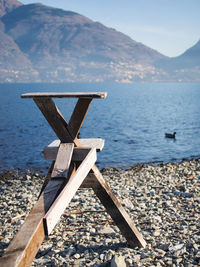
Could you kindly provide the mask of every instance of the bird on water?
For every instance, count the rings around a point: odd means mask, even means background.
[[[167,138],[171,138],[175,139],[176,132],[172,133],[174,134],[169,133],[165,133],[165,137]]]

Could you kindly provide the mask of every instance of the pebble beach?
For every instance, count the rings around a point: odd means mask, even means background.
[[[91,189],[80,189],[75,196],[51,234],[42,244],[31,266],[120,266],[200,266],[200,159],[184,160],[178,163],[168,163],[156,165],[150,163],[134,165],[124,169],[103,169],[102,173],[105,179],[126,210],[147,243],[146,248],[130,248],[126,241]],[[23,172],[11,171],[0,171],[0,257],[21,226],[36,201],[44,180],[44,175],[28,170]]]

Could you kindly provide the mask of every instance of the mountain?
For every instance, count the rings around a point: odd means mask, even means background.
[[[43,58],[57,55],[60,56],[73,54],[75,56],[79,58],[100,60],[107,61],[115,60],[116,58],[125,60],[134,58],[135,61],[146,61],[151,62],[159,58],[164,58],[159,53],[145,46],[134,41],[127,36],[113,29],[110,29],[97,22],[94,22],[87,18],[76,13],[59,9],[44,6],[40,4],[32,4],[30,5],[26,5],[16,9],[2,18],[2,20],[5,25],[5,32],[11,36],[24,53],[28,54],[31,59],[36,58],[38,61],[38,55],[42,56]]]
[[[168,63],[171,59],[117,31],[115,29],[109,28],[98,22],[95,22],[86,17],[74,12],[46,6],[39,4],[22,5],[19,1],[9,0],[5,1],[1,0],[0,10],[1,14],[5,13],[0,19],[0,82],[101,82],[105,81],[124,82],[149,81],[162,81],[167,80],[172,77],[166,67]]]
[[[1,20],[4,26],[3,34],[7,36],[7,42],[10,42],[9,46],[11,46],[11,40],[13,41],[12,45],[16,44],[14,52],[18,49],[23,56],[22,62],[30,68],[30,62],[34,73],[34,77],[35,81],[119,81],[142,80],[151,75],[154,70],[152,62],[165,57],[156,51],[144,45],[133,40],[129,37],[111,28],[108,28],[98,22],[94,22],[88,18],[76,13],[46,6],[39,4],[32,4],[28,5],[21,5],[3,16]],[[11,62],[8,57],[7,63],[10,68],[9,62]],[[20,80],[14,76],[13,80]],[[3,65],[6,62],[0,62]]]
[[[0,17],[16,8],[17,7],[22,5],[22,3],[18,1],[14,0],[0,0]]]
[[[12,38],[12,37],[6,34],[5,31],[5,27],[4,23],[0,20],[0,81],[4,81],[11,82],[13,81],[13,77],[15,77],[15,79],[20,79],[24,81],[29,81],[30,77],[30,76],[34,76],[34,70],[31,63],[24,53],[21,50]],[[12,0],[0,0],[0,16],[10,12],[16,8],[22,5],[20,2]]]
[[[160,66],[165,66],[165,68],[181,69],[192,68],[196,67],[200,67],[200,39],[195,45],[187,50],[181,55],[177,57],[162,60],[158,61],[160,62]]]
[[[196,44],[187,50],[182,54],[179,56],[173,58],[169,58],[161,59],[155,62],[154,65],[156,68],[162,70],[163,73],[165,73],[165,79],[175,81],[183,81],[188,82],[190,81],[199,82],[200,80],[200,39]]]
[[[179,56],[174,59],[174,63],[173,63],[175,67],[180,69],[184,67],[185,68],[187,68],[200,67],[200,39],[195,45],[187,50],[186,51],[186,52]]]

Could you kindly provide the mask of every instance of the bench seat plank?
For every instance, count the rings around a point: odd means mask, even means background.
[[[97,152],[101,151],[103,149],[104,145],[104,140],[100,138],[92,138],[90,139],[78,139],[81,145],[86,148],[95,148]],[[58,148],[60,144],[60,140],[58,139],[56,140],[55,140],[46,147],[43,150],[43,152],[45,160],[54,160],[56,159],[57,151],[58,153]]]

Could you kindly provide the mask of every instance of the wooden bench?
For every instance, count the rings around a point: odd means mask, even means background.
[[[82,124],[88,109],[91,103],[94,98],[101,99],[105,98],[108,93],[97,92],[93,93],[89,92],[55,93],[48,93],[33,93],[23,94],[21,98],[32,98],[40,110],[59,139],[55,141],[43,150],[45,158],[52,161],[44,185],[37,201],[24,223],[22,227],[6,250],[3,256],[0,260],[0,267],[28,266],[30,265],[45,237],[49,235],[59,220],[61,216],[80,186],[91,187],[126,239],[130,246],[134,246],[145,247],[146,243],[141,235],[138,231],[127,213],[119,201],[114,195],[95,164],[97,158],[96,151],[103,148],[104,141],[101,139],[78,139],[77,137]],[[79,98],[72,113],[69,123],[68,124],[51,98],[73,98]]]

